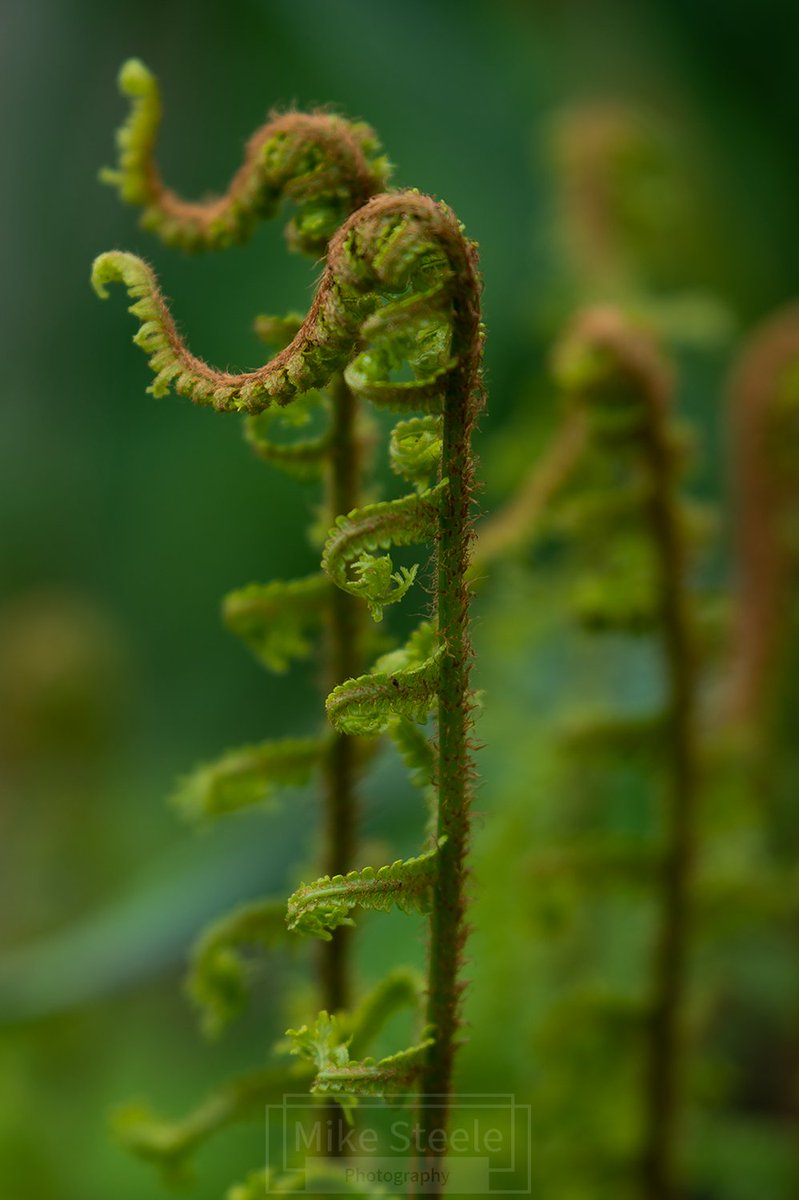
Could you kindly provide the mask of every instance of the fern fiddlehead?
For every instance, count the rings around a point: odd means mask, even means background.
[[[759,852],[754,871],[738,873],[742,915],[758,943],[764,935],[776,937],[782,959],[795,962],[797,925],[797,863],[799,859],[799,829],[795,805],[796,753],[795,718],[791,688],[799,646],[796,597],[799,578],[796,537],[799,488],[796,461],[799,402],[799,307],[794,303],[772,314],[750,334],[735,364],[730,381],[732,482],[736,515],[734,552],[737,575],[727,694],[727,733],[737,752],[734,761],[738,779],[744,779]],[[787,1022],[777,987],[768,997],[770,1034],[778,1054],[791,1064],[792,1084],[790,1091],[792,1160],[796,1162],[795,1131],[799,1122],[799,1019],[794,998]]]
[[[790,552],[790,511],[795,497],[796,479],[788,447],[793,445],[797,364],[799,360],[799,308],[791,306],[770,317],[750,338],[736,366],[731,383],[733,474],[738,514],[736,525],[736,556],[739,575],[736,602],[735,661],[730,688],[730,709],[737,720],[751,720],[757,717],[773,681],[776,649],[785,629],[793,565]]]
[[[663,814],[663,843],[656,874],[660,913],[652,969],[651,1004],[646,1037],[646,1106],[642,1164],[642,1193],[652,1200],[672,1200],[676,1192],[676,1152],[687,957],[690,922],[689,907],[699,780],[695,639],[686,587],[688,564],[687,519],[676,489],[682,455],[669,418],[670,383],[668,372],[649,338],[612,310],[592,310],[578,320],[559,348],[555,366],[562,386],[588,411],[592,441],[622,475],[608,495],[595,497],[584,517],[594,530],[605,529],[609,538],[602,551],[617,579],[592,581],[579,598],[583,617],[596,626],[652,630],[660,644],[666,683],[662,729],[668,785]]]
[[[149,389],[156,397],[173,391],[221,411],[250,413],[249,436],[259,454],[298,473],[313,474],[325,456],[334,465],[328,477],[332,526],[322,565],[336,586],[323,619],[330,633],[330,717],[337,735],[322,754],[330,770],[329,846],[334,847],[326,877],[299,890],[290,904],[289,923],[341,947],[353,906],[430,909],[428,1031],[417,1045],[379,1062],[351,1063],[331,1031],[314,1033],[318,1092],[340,1096],[420,1085],[423,1094],[437,1097],[434,1109],[422,1105],[422,1124],[441,1126],[440,1097],[449,1094],[460,1012],[460,961],[465,932],[465,878],[472,769],[469,738],[471,719],[468,567],[474,463],[469,442],[482,401],[480,299],[476,251],[448,207],[412,190],[367,197],[384,179],[385,167],[370,131],[329,118],[277,119],[251,141],[244,167],[223,199],[208,206],[185,205],[164,188],[152,164],[152,146],[160,112],[155,84],[137,64],[123,76],[123,84],[135,97],[134,111],[121,138],[121,168],[112,178],[127,199],[146,205],[145,222],[167,241],[192,250],[224,245],[246,236],[255,218],[271,212],[283,195],[299,204],[289,240],[305,249],[326,247],[324,271],[308,314],[302,321],[261,322],[264,336],[285,343],[261,369],[240,374],[216,370],[191,353],[181,338],[150,267],[134,255],[115,251],[98,257],[91,278],[101,297],[114,281],[125,285],[141,327],[134,340],[146,352],[155,377]],[[354,833],[351,795],[356,739],[388,730],[418,782],[436,795],[434,844],[417,858],[376,871],[336,873],[348,867]],[[391,557],[372,552],[427,541],[436,551],[435,620],[422,626],[404,649],[383,657],[370,674],[358,675],[356,605],[363,598],[376,619],[413,586],[416,568],[394,571]],[[282,668],[289,653],[303,653],[316,616],[317,577],[293,586],[297,607],[270,585],[249,587],[228,599],[227,616],[264,661]],[[359,509],[355,398],[385,407],[426,414],[401,421],[391,440],[391,466],[418,489],[411,497]],[[327,389],[333,411],[328,435],[286,451],[274,450],[261,427],[275,409],[304,405],[317,387]],[[347,998],[340,956],[326,960],[331,1012],[342,1008]],[[437,711],[437,746],[418,726]],[[331,1066],[318,1052],[319,1039],[334,1050]],[[235,807],[238,786],[220,802]],[[218,797],[220,778],[210,773]]]
[[[102,172],[103,180],[117,187],[123,199],[144,209],[141,223],[166,243],[187,251],[216,250],[247,239],[260,219],[273,215],[285,199],[296,207],[286,233],[290,247],[315,255],[323,251],[334,228],[388,180],[388,165],[371,130],[327,113],[275,115],[249,140],[243,164],[223,197],[202,203],[185,202],[163,184],[153,157],[162,108],[157,83],[142,63],[127,62],[120,73],[120,89],[133,100],[130,115],[118,134],[119,168]],[[355,739],[336,734],[243,747],[194,772],[179,785],[174,802],[188,818],[213,818],[261,803],[282,787],[302,785],[319,775],[326,799],[325,870],[349,870],[355,850],[356,776],[364,758]],[[290,660],[310,654],[316,635],[323,633],[328,687],[357,672],[360,664],[360,609],[352,597],[339,593],[322,573],[289,583],[252,584],[227,596],[224,611],[226,623],[270,670],[284,671]],[[329,521],[358,504],[365,436],[354,396],[338,371],[325,372],[326,394],[305,391],[285,413],[291,426],[307,425],[320,405],[327,410],[328,428],[320,436],[286,443],[273,438],[276,410],[263,411],[246,421],[245,436],[260,458],[298,477],[324,480]],[[246,985],[245,946],[272,946],[286,920],[275,921],[275,901],[268,899],[246,905],[216,922],[197,942],[189,988],[208,1031],[215,1032],[241,1007]],[[129,255],[106,258],[106,277],[124,277],[132,291],[139,294],[139,314],[146,318],[136,338],[164,363],[152,391],[160,394],[170,376],[167,347],[176,336],[168,314],[148,287],[149,269]],[[321,948],[321,1002],[334,1011],[349,1003],[348,929],[342,927]],[[126,1141],[143,1156],[176,1143],[144,1119],[123,1121]],[[257,318],[257,336],[281,350],[298,334],[303,318]],[[188,1127],[204,1134],[216,1124],[188,1119]],[[102,289],[103,268],[98,265],[93,276]],[[176,1125],[178,1147],[194,1145],[181,1136]],[[217,1109],[229,1111],[224,1089]]]
[[[131,100],[130,116],[117,132],[118,166],[101,171],[102,181],[116,188],[124,201],[143,209],[141,224],[165,243],[187,251],[222,249],[248,238],[260,220],[273,216],[283,198],[293,201],[299,209],[286,230],[290,246],[314,255],[323,252],[331,234],[348,214],[386,186],[389,168],[373,132],[367,127],[327,113],[287,113],[274,116],[253,135],[247,145],[243,163],[223,196],[202,202],[185,201],[163,183],[154,156],[162,112],[160,93],[156,79],[140,60],[128,60],[119,73],[120,90]]]
[[[381,405],[437,405],[463,375],[458,361],[438,363],[425,379],[409,383],[368,379],[370,373],[393,366],[368,350],[355,354],[360,339],[370,337],[368,318],[388,306],[421,276],[437,271],[445,275],[428,301],[438,307],[450,291],[460,263],[449,263],[445,253],[463,240],[456,221],[445,207],[416,192],[408,191],[375,196],[345,221],[328,243],[325,269],[308,314],[292,341],[258,370],[236,374],[214,369],[190,352],[178,332],[151,268],[136,255],[109,251],[95,259],[92,278],[99,296],[106,298],[108,283],[122,282],[134,302],[129,311],[141,322],[135,341],[147,353],[155,378],[148,391],[163,397],[171,389],[197,403],[224,411],[258,413],[273,405],[285,406],[302,394],[327,383],[336,370],[343,370],[348,386]]]
[[[415,766],[424,773],[429,756],[409,743],[407,722],[421,722],[430,708],[437,707],[437,743],[434,773],[436,793],[436,870],[432,888],[427,1018],[433,1037],[421,1060],[422,1124],[428,1133],[442,1115],[426,1108],[424,1098],[449,1095],[460,1008],[459,964],[464,938],[464,883],[471,785],[468,607],[467,571],[471,539],[471,503],[473,480],[471,433],[481,403],[479,289],[475,252],[445,208],[437,211],[431,201],[410,196],[410,213],[421,203],[435,220],[437,242],[421,292],[433,308],[416,341],[422,343],[424,376],[411,383],[392,384],[389,369],[403,351],[395,343],[368,357],[370,374],[382,358],[383,379],[369,378],[367,394],[379,403],[441,411],[441,422],[401,421],[391,440],[392,466],[420,489],[425,483],[438,450],[440,483],[406,498],[351,513],[333,529],[326,544],[323,564],[341,588],[363,595],[375,616],[385,604],[401,599],[412,582],[412,573],[394,574],[390,557],[375,558],[371,550],[436,539],[436,626],[423,625],[401,652],[378,661],[372,674],[341,684],[327,700],[334,725],[371,734],[393,726]],[[392,333],[393,307],[403,314],[420,309],[420,300],[404,300],[379,314],[383,335]],[[365,354],[347,376],[353,380],[363,373]],[[407,232],[400,225],[394,235],[399,253]],[[449,311],[441,308],[449,290]],[[436,267],[433,286],[427,281]]]

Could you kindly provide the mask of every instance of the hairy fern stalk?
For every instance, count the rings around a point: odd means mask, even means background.
[[[168,244],[187,250],[220,249],[245,238],[287,199],[296,209],[287,231],[291,247],[324,256],[324,270],[305,318],[261,319],[258,332],[278,350],[260,369],[240,374],[216,370],[190,352],[176,328],[151,267],[131,253],[100,254],[91,277],[101,297],[112,282],[124,284],[140,327],[134,340],[148,355],[154,396],[174,392],[223,412],[246,414],[247,438],[262,458],[304,477],[326,477],[330,527],[322,557],[322,574],[289,584],[251,585],[227,597],[226,619],[267,666],[279,669],[306,652],[319,626],[326,628],[330,732],[318,738],[242,748],[188,778],[179,795],[184,809],[215,816],[263,799],[273,787],[303,783],[321,771],[327,799],[325,875],[300,887],[288,903],[288,930],[322,938],[323,1010],[314,1022],[288,1034],[298,1062],[285,1073],[235,1085],[175,1128],[128,1124],[139,1152],[174,1166],[207,1130],[225,1123],[258,1098],[310,1076],[312,1092],[347,1104],[352,1096],[415,1091],[435,1099],[430,1108],[421,1100],[421,1125],[429,1133],[445,1124],[440,1098],[449,1096],[458,1034],[472,763],[468,570],[474,465],[470,438],[482,402],[480,292],[476,250],[447,206],[415,191],[385,191],[388,168],[370,129],[327,114],[288,113],[272,118],[248,143],[244,163],[223,197],[200,204],[183,201],[164,185],[152,158],[161,107],[155,80],[139,62],[128,62],[121,73],[121,87],[133,100],[131,115],[119,135],[119,168],[103,173],[126,200],[144,208],[142,223]],[[352,1006],[348,937],[354,909],[395,907],[430,915],[426,1024],[416,1044],[379,1061],[363,1056],[369,1041],[397,1004],[419,1005],[420,987],[405,974],[393,974],[359,1004]],[[354,870],[356,778],[368,741],[385,733],[394,739],[417,783],[433,796],[435,816],[430,839],[416,858],[381,868]],[[212,928],[198,946],[195,994],[211,1001],[212,1022],[225,1017],[242,988],[241,945],[270,944],[276,935],[275,904],[268,900],[244,907]],[[413,587],[418,567],[395,569],[388,550],[394,545],[428,545],[435,560],[434,610],[401,649],[389,652],[363,674],[361,613],[365,604],[375,621]],[[414,490],[402,498],[358,507],[364,443],[359,408],[368,402],[403,414],[390,436],[389,464]],[[273,423],[304,424],[318,406],[329,409],[329,428],[319,437],[286,443],[272,437]],[[431,712],[437,716],[434,737],[426,727]]]
[[[579,317],[558,348],[555,371],[568,396],[588,415],[587,446],[593,456],[596,478],[575,508],[574,523],[594,552],[601,546],[601,560],[578,589],[577,606],[581,618],[590,628],[650,634],[658,647],[663,679],[662,709],[634,727],[622,719],[584,730],[583,737],[608,746],[615,741],[624,749],[658,748],[664,765],[659,844],[650,863],[657,911],[650,979],[644,1006],[643,1125],[638,1167],[640,1194],[650,1200],[673,1200],[677,1194],[679,1123],[683,1071],[686,997],[699,785],[698,669],[693,612],[688,590],[691,519],[677,489],[686,451],[670,415],[671,383],[669,372],[650,336],[614,309],[592,309]],[[643,865],[640,847],[633,856]]]

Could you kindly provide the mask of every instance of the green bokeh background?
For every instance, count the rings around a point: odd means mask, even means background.
[[[260,466],[243,447],[237,421],[144,394],[148,373],[120,298],[102,307],[87,285],[92,256],[115,245],[140,252],[155,264],[192,346],[218,365],[257,366],[260,350],[249,328],[255,313],[306,307],[318,269],[286,254],[278,225],[262,228],[251,244],[222,255],[183,260],[137,230],[136,217],[95,181],[124,110],[114,80],[123,59],[139,55],[161,80],[167,112],[158,156],[170,185],[192,196],[223,187],[240,160],[242,143],[272,105],[329,103],[374,125],[396,167],[395,181],[446,198],[482,245],[490,406],[478,439],[487,477],[486,508],[499,500],[508,472],[495,449],[525,422],[524,405],[548,401],[541,375],[550,334],[562,318],[563,268],[552,239],[553,179],[545,142],[551,116],[564,104],[596,97],[641,106],[667,122],[688,161],[695,254],[674,246],[674,284],[720,295],[743,327],[795,293],[799,275],[796,50],[799,10],[788,0],[396,0],[193,1],[6,0],[0,9],[0,111],[3,123],[0,481],[0,1189],[7,1200],[140,1200],[163,1193],[149,1171],[129,1161],[105,1136],[106,1112],[118,1099],[147,1092],[167,1111],[180,1111],[216,1079],[264,1052],[281,1017],[273,996],[283,976],[303,979],[302,965],[272,966],[252,1013],[228,1039],[208,1049],[200,1040],[179,986],[186,943],[208,917],[267,882],[279,892],[313,853],[314,798],[302,797],[278,822],[259,815],[203,837],[184,830],[160,800],[179,772],[233,743],[308,731],[318,711],[313,668],[267,678],[220,626],[219,599],[244,581],[299,575],[315,565],[306,530],[314,505],[307,489]],[[685,359],[683,402],[705,431],[708,468],[699,486],[711,497],[718,488],[723,439],[717,406],[725,355],[721,349]],[[490,728],[499,740],[485,752],[481,806],[501,821],[502,734],[518,727],[502,718],[501,625],[508,610],[488,594],[480,602],[481,643],[493,651]],[[414,847],[422,814],[390,761],[369,785],[364,833],[402,851]],[[260,1155],[261,1131],[242,1130],[208,1152],[201,1195],[214,1197]],[[390,917],[392,939],[367,929],[362,957],[373,975],[398,952],[421,955],[421,930]],[[487,1086],[492,1069],[471,1056],[469,1069]]]

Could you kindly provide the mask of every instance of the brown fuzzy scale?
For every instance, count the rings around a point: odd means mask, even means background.
[[[324,272],[305,320],[293,340],[257,371],[234,373],[217,370],[191,352],[181,337],[151,269],[147,267],[149,295],[157,310],[157,321],[166,338],[173,358],[180,369],[173,382],[174,390],[196,402],[210,405],[221,411],[259,412],[273,403],[287,404],[300,392],[326,383],[335,368],[345,365],[356,349],[361,325],[370,313],[368,295],[397,280],[410,253],[384,254],[375,262],[375,249],[390,222],[396,221],[409,244],[437,244],[449,260],[454,278],[469,274],[467,244],[451,211],[431,198],[412,191],[389,193],[372,198],[342,225],[329,242]],[[338,281],[365,297],[366,311],[362,312],[342,300]],[[461,386],[465,366],[461,363],[444,377],[448,396]],[[456,295],[451,302],[456,315],[459,302]],[[322,355],[329,368],[316,363]]]
[[[151,295],[159,313],[159,319],[175,358],[181,363],[182,373],[175,382],[175,391],[201,403],[211,403],[220,410],[247,411],[255,414],[267,407],[274,395],[275,403],[287,404],[299,390],[288,384],[287,368],[297,353],[307,345],[309,331],[315,327],[325,300],[329,298],[333,283],[327,270],[300,331],[292,341],[263,367],[251,372],[235,373],[218,370],[191,352],[181,337],[153,273]],[[236,400],[247,385],[254,385],[267,393],[266,401],[235,404]]]
[[[799,305],[792,305],[770,317],[752,333],[735,367],[729,385],[732,425],[732,472],[737,512],[735,543],[738,577],[729,708],[733,719],[750,720],[758,716],[770,685],[784,619],[789,567],[786,548],[779,537],[779,521],[786,501],[785,482],[774,469],[773,445],[778,423],[777,403],[780,384],[787,371],[799,368]]]
[[[314,190],[323,194],[337,185],[339,190],[347,195],[349,211],[355,210],[385,185],[385,173],[374,171],[365,153],[364,145],[378,142],[371,130],[364,126],[358,135],[351,124],[342,118],[323,112],[306,113],[289,112],[274,115],[248,139],[241,167],[237,170],[224,194],[204,201],[187,201],[165,185],[155,162],[150,158],[146,165],[149,213],[153,212],[180,227],[186,236],[197,240],[198,249],[204,241],[211,242],[214,227],[240,204],[249,205],[260,188],[277,198],[281,180],[269,180],[263,169],[263,151],[268,142],[282,135],[293,140],[290,160],[281,172],[284,180],[282,190],[288,198],[294,198],[302,187],[303,199],[311,198],[307,179],[298,184],[291,179],[291,158],[297,160],[309,147],[319,148],[330,167],[314,176]]]

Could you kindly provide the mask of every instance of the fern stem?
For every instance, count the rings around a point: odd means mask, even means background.
[[[421,1126],[423,1131],[422,1144],[429,1150],[429,1135],[435,1129],[446,1129],[463,984],[458,978],[467,931],[464,918],[466,858],[469,843],[472,766],[470,750],[471,704],[469,685],[472,651],[469,633],[470,588],[467,579],[472,533],[471,509],[474,468],[471,437],[479,404],[479,362],[481,343],[475,249],[471,246],[462,302],[456,306],[453,345],[460,364],[450,380],[444,400],[443,421],[442,471],[449,481],[439,515],[437,555],[437,603],[440,640],[443,650],[440,667],[438,709],[438,816],[439,866],[433,893],[430,934],[427,1020],[435,1031],[422,1074]]]
[[[668,370],[652,340],[616,310],[599,308],[586,311],[575,323],[556,360],[561,379],[584,399],[601,454],[633,456],[647,484],[641,498],[643,535],[653,554],[646,568],[654,576],[645,615],[660,644],[665,680],[662,731],[666,778],[662,812],[663,848],[655,883],[658,927],[655,931],[644,1052],[643,1143],[640,1161],[641,1200],[676,1200],[678,1124],[682,1078],[682,1026],[690,929],[690,900],[699,776],[697,714],[697,671],[691,610],[686,581],[688,566],[685,513],[679,495],[680,448],[669,419],[672,385]]]
[[[730,384],[732,431],[732,469],[736,513],[734,549],[738,575],[735,603],[735,626],[729,688],[729,714],[734,720],[753,723],[761,715],[763,703],[774,684],[776,658],[787,619],[786,606],[791,567],[790,554],[780,536],[781,512],[793,493],[792,481],[775,460],[774,448],[780,438],[787,445],[790,411],[787,405],[780,406],[781,393],[799,357],[799,306],[792,304],[769,317],[750,336],[734,368]]]
[[[175,390],[217,410],[256,413],[289,404],[315,387],[331,388],[334,425],[324,447],[330,458],[328,505],[332,525],[321,564],[332,581],[325,663],[333,688],[326,705],[338,734],[326,763],[327,874],[346,887],[355,842],[355,734],[374,736],[399,719],[423,723],[438,697],[438,853],[444,853],[433,890],[428,995],[429,1030],[418,1044],[376,1064],[355,1064],[346,1072],[337,1014],[348,1002],[351,948],[338,905],[332,905],[332,937],[321,962],[326,1008],[312,1030],[302,1027],[298,1052],[317,1062],[319,1092],[344,1095],[343,1083],[362,1088],[407,1087],[421,1076],[423,1094],[449,1097],[462,987],[458,977],[466,931],[464,889],[472,769],[469,738],[471,723],[468,559],[472,537],[470,512],[474,466],[469,442],[482,397],[480,374],[482,341],[477,250],[447,206],[411,190],[374,196],[347,218],[328,242],[326,266],[310,310],[291,340],[259,370],[241,375],[219,372],[193,355],[180,337],[152,270],[134,255],[112,252],[96,259],[92,279],[101,297],[110,282],[124,282],[141,325],[137,338],[155,373],[153,395]],[[357,510],[361,452],[355,399],[443,416],[441,479],[435,488]],[[357,607],[365,599],[375,620],[413,584],[416,568],[393,571],[390,556],[371,553],[395,545],[423,544],[437,536],[437,628],[425,622],[402,651],[382,656],[374,673],[360,675],[363,641]],[[427,908],[429,855],[392,866],[409,887],[396,892],[399,907],[420,907]],[[428,1133],[446,1126],[446,1111],[422,1101],[420,1116]],[[407,358],[415,379],[397,382],[390,377],[396,354]],[[437,432],[427,423],[422,460],[436,447]],[[334,1145],[342,1116],[329,1110]],[[337,1053],[329,1078],[323,1061],[333,1046]],[[435,1156],[445,1149],[427,1137],[427,1146]],[[421,770],[428,777],[430,755],[421,755]],[[419,486],[419,465],[414,462],[411,480]],[[386,906],[378,888],[372,907]],[[407,478],[407,446],[401,472]]]
[[[651,985],[652,1002],[645,1055],[644,1141],[641,1162],[641,1192],[643,1200],[676,1200],[678,1127],[683,1063],[682,1028],[690,922],[690,903],[699,776],[696,707],[697,671],[691,617],[686,587],[687,560],[683,515],[676,483],[678,469],[669,416],[672,386],[670,376],[652,341],[616,317],[600,310],[585,323],[593,321],[599,340],[614,352],[622,372],[644,402],[640,431],[642,454],[647,463],[652,484],[645,512],[655,554],[657,572],[658,626],[665,674],[664,761],[668,764],[663,813],[664,837],[658,901],[659,924],[655,938]]]
[[[661,634],[667,685],[665,736],[669,774],[665,804],[665,846],[661,882],[660,926],[657,934],[653,975],[653,998],[646,1070],[646,1121],[643,1160],[643,1194],[647,1200],[673,1200],[677,1196],[676,1152],[682,1061],[680,1029],[686,981],[686,963],[690,929],[689,905],[694,845],[695,814],[699,779],[696,730],[696,666],[685,580],[687,564],[679,504],[674,485],[674,456],[666,420],[668,397],[666,377],[655,366],[648,376],[644,362],[640,381],[647,395],[649,418],[643,432],[654,483],[648,514],[660,570]]]
[[[325,841],[323,871],[327,874],[347,873],[354,865],[357,840],[357,741],[350,735],[339,733],[334,735],[326,761],[324,777]],[[327,479],[327,520],[332,526],[338,516],[350,512],[359,503],[361,463],[357,426],[357,401],[341,374],[336,372],[329,386],[332,405],[332,421],[329,467]],[[363,669],[362,636],[362,604],[353,596],[331,585],[326,652],[326,693],[345,680],[360,674]],[[352,1002],[352,929],[346,925],[334,930],[329,941],[322,941],[319,948],[319,961],[322,1007],[333,1014],[349,1008]],[[331,1100],[326,1107],[326,1116],[332,1135],[329,1143],[333,1157],[341,1157],[346,1120],[340,1106]]]
[[[356,741],[351,736],[339,733],[334,736],[327,760],[324,780],[326,825],[324,873],[332,875],[349,871],[354,866],[357,816],[356,778]],[[329,387],[333,408],[328,486],[328,523],[333,525],[337,516],[350,512],[358,505],[360,485],[360,456],[357,437],[357,402],[341,374],[337,374]],[[363,669],[362,640],[362,607],[357,598],[335,587],[331,587],[327,650],[327,693],[344,680],[360,675]],[[323,1007],[333,1014],[351,1005],[350,980],[351,930],[345,926],[335,930],[330,941],[320,943]]]

